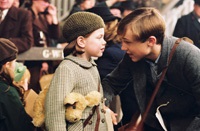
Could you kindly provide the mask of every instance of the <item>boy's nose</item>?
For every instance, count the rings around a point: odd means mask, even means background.
[[[127,49],[125,45],[125,44],[122,43],[121,50],[122,50],[126,51]]]

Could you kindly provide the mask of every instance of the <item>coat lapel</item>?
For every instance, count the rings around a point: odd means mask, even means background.
[[[44,15],[40,14],[39,15],[37,19],[32,9],[28,9],[32,12],[33,18],[33,25],[36,29],[37,27],[37,30],[42,31],[46,34],[48,34],[48,30],[45,29],[48,29],[47,25],[48,26],[45,20],[46,19]],[[45,25],[47,27],[44,28]]]
[[[196,28],[200,31],[200,22],[199,24],[198,20],[193,20],[193,23]]]
[[[169,55],[173,47],[173,45],[174,45],[177,38],[173,37],[175,38],[170,38],[169,40],[167,36],[164,40],[162,47],[162,51],[161,51],[162,53],[159,59],[158,64],[158,75],[162,76],[161,75],[161,74],[164,68],[168,66],[168,61]],[[159,95],[163,94],[163,91],[166,89],[161,86],[159,89],[158,94],[157,92],[157,96],[161,96]],[[164,79],[164,81],[167,81],[167,79],[165,79],[166,77]]]
[[[138,81],[134,82],[134,87],[136,98],[139,104],[141,112],[143,113],[145,111],[146,105],[145,107],[146,101],[146,82],[147,80],[146,69],[147,71],[146,62],[142,60],[139,62],[137,62],[136,67],[141,67],[139,68],[134,68],[134,72],[133,79]],[[168,63],[167,62],[169,54],[172,48],[175,41],[177,38],[170,39],[169,40],[167,36],[164,40],[162,47],[162,53],[159,59],[158,64],[158,73],[161,73],[163,69],[167,66]],[[174,43],[173,44],[169,44],[172,43]],[[172,40],[173,42],[170,41]]]
[[[158,73],[159,75],[168,64],[167,61],[168,61],[168,57],[172,48],[175,42],[176,39],[175,38],[173,39],[168,39],[168,37],[165,37],[165,38],[162,44],[162,48],[161,51],[162,49],[161,53],[162,52],[158,61]],[[173,44],[169,44],[172,43],[173,43]],[[174,42],[171,42],[172,41]]]
[[[195,26],[197,30],[199,30],[200,32],[200,24],[197,17],[196,18],[195,14],[192,13],[194,12],[190,13],[191,17],[191,19],[192,19],[190,24]]]
[[[16,23],[18,22],[17,13],[15,7],[11,7],[8,12],[5,18],[2,22],[0,26],[0,33],[3,34],[1,33],[10,34],[8,33],[6,32],[12,32],[13,29],[14,31]],[[1,31],[2,29],[3,31],[4,32]]]
[[[140,61],[136,66],[141,67],[139,68],[133,68],[135,69],[133,77],[134,80],[138,80],[135,82],[134,83],[134,89],[137,101],[138,101],[139,104],[140,102],[139,107],[142,113],[145,111],[146,95],[146,81],[147,77],[146,79],[145,66],[144,61]]]

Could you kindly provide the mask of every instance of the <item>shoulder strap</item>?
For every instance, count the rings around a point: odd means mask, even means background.
[[[90,119],[91,119],[95,112],[95,110],[97,110],[97,114],[99,114],[97,107],[98,106],[94,106],[92,109],[92,112],[91,113],[84,122],[83,124],[83,128],[88,124]],[[96,121],[95,131],[96,131],[96,128],[100,127],[98,126],[100,125],[96,125],[99,124],[99,120],[100,116],[97,116],[97,123]],[[99,93],[100,91],[100,79],[99,77],[98,91]]]
[[[168,60],[168,66],[163,69],[162,74],[159,80],[156,85],[156,86],[152,95],[145,111],[142,117],[142,119],[140,123],[139,123],[137,127],[138,131],[142,130],[143,126],[143,124],[151,107],[152,104],[158,91],[163,80],[167,71],[169,65],[172,59],[174,53],[177,47],[182,39],[183,38],[178,38],[180,39],[177,39],[170,53]]]

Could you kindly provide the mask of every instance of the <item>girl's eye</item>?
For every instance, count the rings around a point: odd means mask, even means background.
[[[105,37],[103,36],[105,35],[101,34],[97,36],[97,39],[101,39]]]
[[[103,35],[100,35],[96,38],[100,39],[103,38]]]

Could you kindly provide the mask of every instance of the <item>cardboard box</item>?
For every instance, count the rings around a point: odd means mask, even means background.
[[[38,95],[34,90],[30,89],[26,91],[24,95],[25,106],[25,110],[27,113],[28,114],[32,117],[33,117],[33,109],[34,103],[36,99],[38,96]]]

